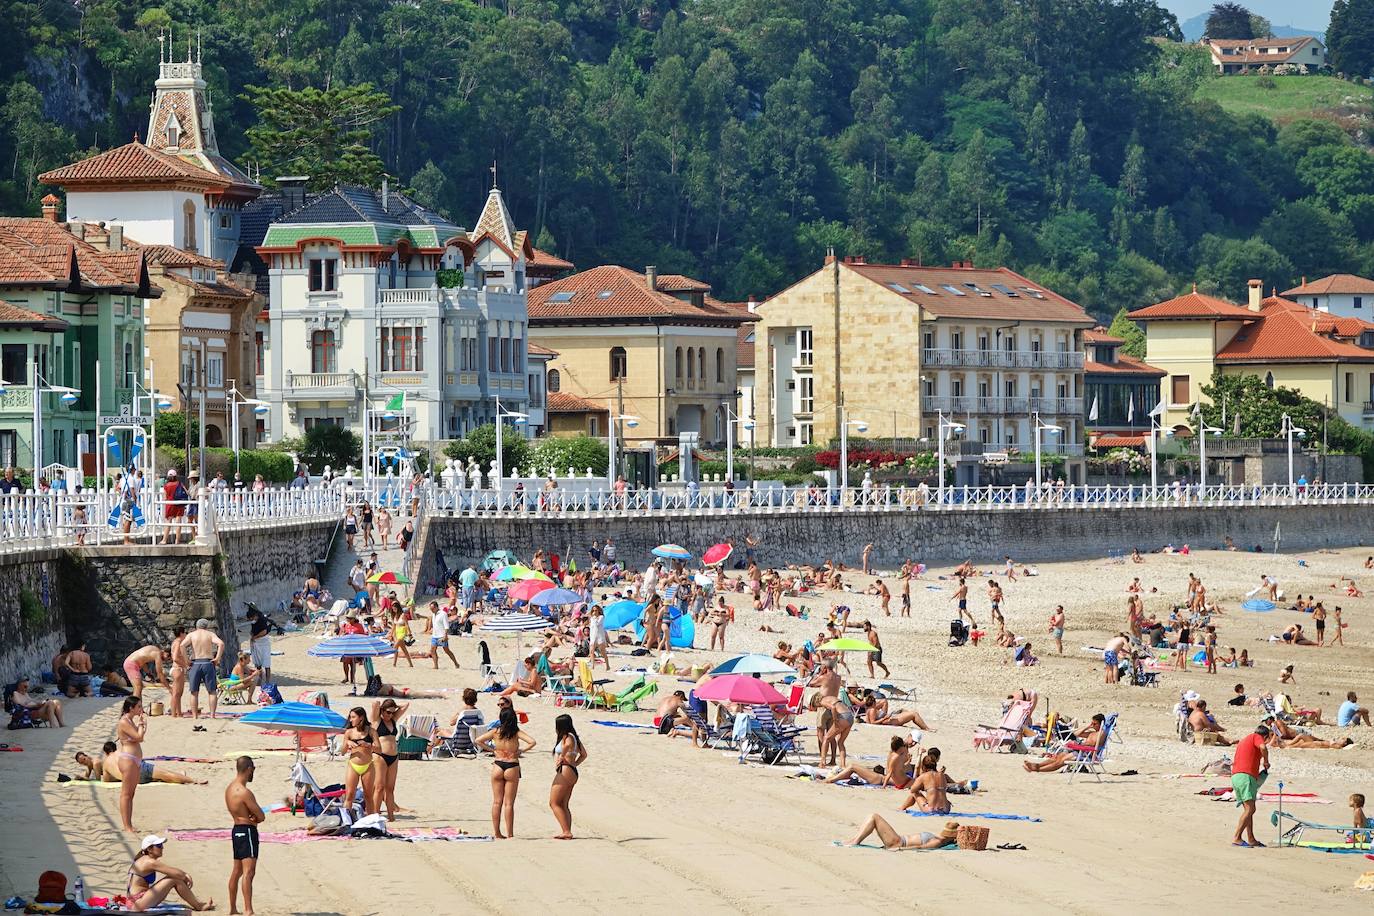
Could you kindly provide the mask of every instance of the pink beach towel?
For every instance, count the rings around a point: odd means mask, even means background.
[[[405,829],[392,831],[395,835],[408,839],[440,839],[452,841],[493,841],[494,837],[468,835],[451,826],[431,829]],[[304,828],[285,832],[260,835],[260,842],[289,845],[318,840],[343,840],[351,838],[345,835],[326,836],[308,834]],[[214,840],[229,840],[231,831],[227,829],[193,829],[168,831],[171,838],[183,841]]]

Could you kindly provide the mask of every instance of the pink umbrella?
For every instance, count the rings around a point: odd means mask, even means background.
[[[551,581],[539,579],[524,579],[517,582],[509,588],[508,594],[512,599],[528,601],[535,595],[543,591],[555,587]]]
[[[751,676],[739,675],[722,675],[712,679],[703,686],[696,689],[695,694],[699,699],[724,703],[734,703],[750,705],[763,705],[786,704],[787,700],[783,695],[767,682]]]
[[[730,544],[724,543],[718,543],[709,548],[703,555],[702,560],[705,566],[711,566],[724,562],[731,555],[733,548]]]

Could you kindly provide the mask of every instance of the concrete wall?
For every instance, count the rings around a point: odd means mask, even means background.
[[[338,524],[332,520],[275,524],[271,530],[247,529],[220,533],[220,549],[226,558],[226,574],[233,588],[231,600],[236,618],[243,618],[245,602],[251,601],[271,614],[280,600],[288,600],[293,592],[301,587],[307,574],[314,571],[314,560],[324,560]],[[337,545],[342,549],[343,541],[340,533]]]
[[[58,593],[58,562],[62,552],[57,549],[42,549],[6,555],[0,563],[0,632],[5,636],[0,642],[0,684],[10,684],[21,674],[35,675],[46,668],[65,640],[64,603]],[[21,602],[21,597],[26,591],[37,603]]]
[[[582,563],[591,540],[611,536],[617,541],[619,557],[635,568],[647,564],[651,548],[665,542],[679,543],[698,554],[712,544],[732,537],[738,545],[750,533],[761,540],[760,556],[766,565],[823,561],[830,556],[853,564],[865,543],[874,542],[876,563],[892,566],[909,557],[927,562],[960,561],[970,556],[983,562],[1009,554],[1019,561],[1043,561],[1156,548],[1168,542],[1202,548],[1219,547],[1227,534],[1239,545],[1271,548],[1275,524],[1282,522],[1283,550],[1362,545],[1370,538],[1374,506],[1301,506],[1229,508],[1011,511],[887,512],[828,514],[785,512],[761,515],[602,518],[556,517],[480,519],[432,517],[420,582],[434,579],[433,547],[441,549],[450,568],[460,568],[499,547],[526,554],[538,547],[567,552]]]

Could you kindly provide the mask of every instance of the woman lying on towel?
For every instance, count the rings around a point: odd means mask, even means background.
[[[956,845],[957,840],[958,822],[948,821],[943,829],[938,834],[927,832],[905,836],[899,834],[887,821],[877,814],[873,814],[864,822],[855,838],[844,845],[857,846],[873,833],[877,833],[885,848],[890,850],[933,849]]]
[[[825,784],[832,784],[858,777],[868,784],[885,788],[890,785],[899,789],[905,788],[912,781],[910,745],[900,736],[894,736],[890,743],[890,750],[885,767],[869,769],[858,765],[851,765],[824,780]]]

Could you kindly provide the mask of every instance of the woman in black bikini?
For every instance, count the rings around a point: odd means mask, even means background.
[[[380,763],[373,757],[377,739],[366,712],[362,707],[355,707],[347,714],[348,727],[343,733],[343,751],[346,756],[347,768],[344,797],[347,807],[351,809],[357,790],[361,785],[364,796],[364,810],[367,815],[378,813]]]
[[[376,721],[377,751],[373,766],[381,768],[377,778],[380,785],[381,804],[385,804],[389,817],[393,818],[399,813],[411,813],[412,809],[399,807],[395,802],[394,793],[399,765],[398,750],[398,722],[410,704],[398,705],[395,700],[389,698],[373,704],[372,715]]]
[[[495,837],[501,839],[513,837],[514,805],[520,778],[520,755],[536,747],[536,742],[520,729],[517,716],[513,708],[508,706],[501,709],[496,728],[488,731],[475,741],[479,747],[495,755],[491,777],[493,798],[492,809],[492,820]],[[500,831],[503,817],[506,830],[505,835]]]
[[[558,716],[555,721],[556,738],[553,753],[557,762],[550,794],[549,805],[562,830],[554,839],[572,839],[572,817],[570,809],[570,798],[579,778],[578,768],[589,756],[575,729],[571,715],[564,714]]]

